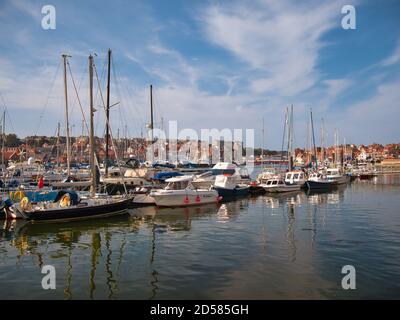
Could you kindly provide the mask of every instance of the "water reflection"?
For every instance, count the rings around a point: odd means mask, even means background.
[[[168,208],[146,207],[130,209],[130,216],[85,222],[46,224],[32,224],[21,221],[3,221],[0,230],[0,265],[4,271],[0,276],[0,297],[20,298],[20,292],[26,292],[31,298],[99,299],[118,299],[123,298],[160,299],[178,297],[189,298],[241,298],[238,293],[243,292],[242,298],[273,297],[284,298],[291,294],[293,281],[298,281],[299,274],[306,275],[298,284],[307,299],[311,291],[318,297],[334,296],[346,294],[337,288],[337,264],[351,260],[374,270],[376,276],[367,279],[377,288],[384,275],[400,271],[400,264],[394,259],[400,254],[398,245],[400,220],[394,213],[398,205],[399,179],[378,177],[381,184],[385,180],[389,185],[376,184],[374,180],[356,182],[349,186],[323,192],[299,192],[251,197],[216,205],[182,208]],[[30,281],[31,274],[40,283],[41,267],[47,264],[55,265],[57,270],[57,290],[53,297]],[[359,253],[362,245],[362,253],[369,252],[369,258]],[[327,288],[326,292],[318,289],[322,284]],[[380,262],[384,256],[386,268]],[[360,244],[355,248],[351,244],[356,242]]]

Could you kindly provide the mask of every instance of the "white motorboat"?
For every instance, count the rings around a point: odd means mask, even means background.
[[[201,174],[194,176],[192,183],[196,188],[209,188],[213,186],[217,175],[240,175],[240,183],[249,183],[250,179],[249,175],[246,169],[237,166],[236,164],[227,162],[220,162],[213,166],[211,170]]]
[[[256,179],[258,183],[263,184],[261,183],[266,183],[267,180],[280,177],[280,173],[274,168],[264,168],[262,172],[259,175],[258,173],[257,179]]]
[[[338,185],[347,183],[348,181],[349,183],[350,178],[348,175],[341,173],[343,172],[339,169],[341,168],[328,168],[326,171],[326,175],[327,179],[332,180],[330,181],[335,181]]]
[[[217,175],[215,181],[214,185],[214,189],[217,190],[218,194],[224,198],[227,197],[233,197],[246,196],[249,192],[249,185],[247,184],[240,183],[241,179],[241,175],[235,174],[233,175]]]
[[[268,180],[267,180],[265,184],[263,184],[259,185],[262,186],[267,192],[276,193],[288,192],[295,191],[299,191],[302,187],[298,184],[292,183],[294,184],[286,183],[283,179],[279,178],[273,178]]]
[[[220,199],[217,191],[212,189],[197,189],[192,185],[193,176],[180,176],[172,178],[166,180],[167,185],[164,189],[156,190],[151,191],[149,195],[154,199],[157,206],[163,206],[172,207],[183,206],[200,205],[210,203],[217,203]]]
[[[324,190],[333,188],[337,186],[337,182],[333,180],[329,179],[324,175],[320,173],[314,173],[310,174],[308,179],[306,183],[308,189],[313,190]]]
[[[306,176],[304,172],[299,170],[294,170],[296,171],[288,171],[285,175],[285,180],[284,178],[285,183],[290,184],[297,184],[301,187],[303,187],[305,184],[307,180]]]

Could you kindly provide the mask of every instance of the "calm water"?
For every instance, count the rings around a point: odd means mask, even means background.
[[[400,298],[400,175],[378,177],[369,181],[357,181],[343,189],[332,192],[307,195],[303,192],[280,196],[260,196],[215,206],[174,209],[157,209],[150,207],[132,210],[128,216],[96,221],[59,224],[27,224],[21,221],[0,228],[0,299],[24,298],[57,299],[201,299],[336,298]],[[41,290],[41,266],[55,265],[57,276],[57,290]],[[356,268],[357,289],[344,291],[341,287],[341,267],[349,264]]]

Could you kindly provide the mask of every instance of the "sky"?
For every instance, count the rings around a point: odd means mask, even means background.
[[[400,142],[400,2],[395,0],[371,1],[289,1],[256,0],[250,1],[160,1],[94,1],[88,0],[46,1],[0,0],[0,108],[7,107],[6,132],[15,132],[21,137],[28,135],[55,135],[58,121],[65,127],[62,53],[68,53],[72,76],[67,73],[70,121],[72,136],[81,135],[82,115],[72,79],[75,84],[85,117],[88,113],[88,54],[95,54],[95,63],[102,95],[95,80],[95,103],[97,107],[95,126],[97,136],[104,133],[104,113],[101,98],[105,90],[106,58],[108,47],[112,50],[111,103],[116,104],[111,110],[111,125],[114,135],[136,137],[144,134],[150,117],[149,98],[149,84],[154,86],[155,127],[166,126],[169,120],[178,120],[178,128],[209,129],[255,129],[255,145],[273,149],[281,149],[285,108],[294,105],[295,146],[304,147],[307,142],[307,125],[312,107],[316,140],[320,142],[320,126],[324,123],[326,144],[333,144],[333,131],[337,128],[340,142],[360,144]],[[356,12],[356,29],[343,29],[341,8],[346,4],[354,5]],[[43,5],[53,5],[56,10],[56,29],[42,29]],[[263,118],[265,129],[262,136]]]

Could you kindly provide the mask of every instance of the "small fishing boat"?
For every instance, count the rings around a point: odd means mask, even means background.
[[[305,186],[305,184],[307,180],[306,176],[304,172],[299,170],[296,170],[292,171],[286,172],[284,181],[288,184],[297,184],[301,187]]]
[[[321,190],[325,190],[334,188],[338,185],[336,181],[329,179],[325,176],[320,173],[312,173],[306,182],[307,188],[312,190],[316,189]]]
[[[290,192],[295,191],[299,191],[302,187],[298,184],[292,183],[294,184],[286,183],[283,179],[279,178],[272,178],[274,179],[269,179],[265,184],[261,184],[261,186],[267,191],[265,192],[277,193]]]
[[[154,199],[157,206],[163,206],[172,207],[183,206],[200,205],[210,203],[217,203],[221,199],[219,196],[217,191],[212,189],[197,189],[192,185],[193,176],[189,175],[171,178],[166,180],[167,186],[163,189],[155,190],[151,191],[149,195]]]
[[[218,194],[224,198],[228,198],[244,196],[248,195],[249,191],[249,185],[244,184],[240,183],[241,176],[235,175],[220,175],[216,176],[214,185],[214,189],[217,190]]]

